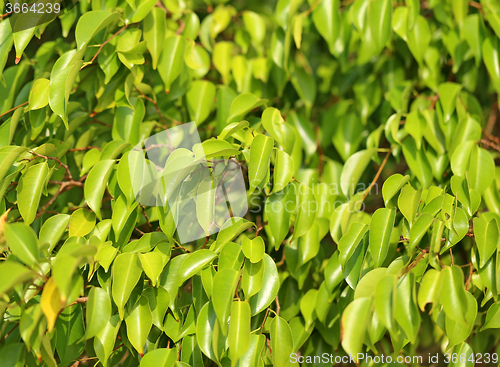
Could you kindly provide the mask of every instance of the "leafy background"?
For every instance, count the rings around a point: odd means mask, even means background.
[[[497,0],[465,1],[320,0],[234,1],[84,0],[54,21],[14,33],[5,13],[0,24],[0,243],[3,251],[0,266],[0,358],[3,366],[203,366],[288,366],[291,352],[307,355],[359,353],[411,356],[450,352],[460,353],[450,366],[472,366],[480,354],[498,352],[500,320],[500,239],[500,170],[494,165],[500,150],[497,95],[500,90],[500,4]],[[213,210],[199,210],[197,220],[206,231],[213,225],[223,226],[219,233],[182,246],[178,241],[173,218],[165,208],[139,206],[134,199],[127,162],[130,149],[146,137],[191,120],[198,124],[205,152],[239,163],[248,179],[249,213],[242,219],[215,224]],[[205,197],[198,207],[206,209],[215,198]]]

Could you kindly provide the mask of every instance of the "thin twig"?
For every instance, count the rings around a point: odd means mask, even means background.
[[[88,301],[88,297],[80,297],[78,298],[73,302],[66,307],[70,307],[77,304],[82,304],[87,302]]]
[[[64,164],[59,158],[55,157],[47,156],[39,154],[33,151],[30,152],[30,153],[35,156],[41,158],[43,158],[47,160],[52,160],[56,161],[59,165],[58,169],[59,168],[62,166],[65,169],[66,173],[67,174],[70,181],[73,181],[73,178],[68,166],[69,165]]]
[[[129,26],[133,24],[127,24],[121,28],[114,34],[104,42],[101,44],[97,52],[94,56],[90,61],[88,65],[92,64],[94,62],[98,55],[106,44],[108,43],[124,30]],[[136,23],[132,23],[134,24]]]
[[[392,147],[391,148],[388,152],[387,152],[385,157],[378,170],[368,189],[365,193],[361,201],[364,201],[370,192],[372,188],[376,183],[384,167],[387,162],[390,155],[392,151],[396,146],[396,145]]]
[[[144,98],[149,101],[154,105],[157,112],[163,123],[166,129],[168,127],[167,122],[163,115],[161,113],[157,102],[151,98],[146,95],[141,91],[137,88],[136,89],[143,97]]]
[[[6,115],[20,107],[21,107],[29,103],[29,101],[25,102],[15,107],[14,107],[7,111],[1,114],[0,113],[0,118],[1,118]]]

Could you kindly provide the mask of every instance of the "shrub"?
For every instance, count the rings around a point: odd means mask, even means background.
[[[468,1],[324,0],[234,1],[91,0],[78,2],[64,1],[59,11],[42,17],[21,4],[3,3],[0,27],[0,240],[3,260],[0,264],[0,358],[2,366],[192,366],[213,365],[239,367],[348,364],[351,356],[366,367],[371,357],[389,357],[399,365],[429,365],[431,355],[452,366],[497,363],[500,321],[499,274],[500,172],[494,163],[500,151],[497,96],[500,91],[500,5],[495,0]],[[48,8],[53,2],[39,0],[35,5]]]

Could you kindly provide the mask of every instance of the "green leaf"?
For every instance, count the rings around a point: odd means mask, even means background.
[[[362,138],[363,125],[360,118],[355,113],[347,113],[337,124],[333,133],[332,141],[334,146],[340,155],[343,161],[347,161],[349,157],[356,153],[361,142]]]
[[[181,286],[184,282],[192,277],[209,264],[218,256],[213,251],[206,249],[201,249],[190,254],[183,262],[180,268],[179,273],[179,286]]]
[[[348,197],[352,197],[356,191],[356,187],[364,171],[369,164],[374,154],[376,153],[377,149],[371,148],[372,149],[363,150],[359,151],[348,158],[343,168],[340,180],[340,184],[343,194]]]
[[[140,261],[143,269],[145,273],[151,281],[153,286],[156,286],[158,278],[163,269],[164,265],[164,255],[158,252],[150,252],[145,254],[139,253],[138,256]]]
[[[269,164],[274,144],[274,140],[271,138],[261,134],[258,134],[253,140],[250,151],[250,159],[248,171],[248,177],[250,188],[250,193],[254,191],[257,186],[263,181],[267,174],[269,169]]]
[[[19,155],[28,149],[26,147],[8,146],[4,147],[0,148],[0,180],[3,180],[14,163],[18,159]]]
[[[434,221],[434,217],[428,213],[421,213],[418,217],[414,224],[411,228],[409,235],[410,240],[408,250],[410,254],[411,254],[427,232]]]
[[[448,82],[439,85],[438,89],[439,97],[440,102],[443,109],[444,121],[446,123],[449,121],[455,109],[456,101],[458,95],[462,88],[459,84]]]
[[[405,129],[415,140],[417,149],[420,150],[421,148],[422,137],[424,136],[426,128],[427,128],[427,124],[426,120],[420,111],[413,111],[408,114],[405,124]]]
[[[465,318],[467,322],[468,327],[464,327],[461,323],[455,321],[446,316],[445,317],[445,327],[447,336],[449,337],[448,348],[462,343],[468,338],[471,333],[477,315],[477,311],[478,307],[477,301],[473,295],[467,292],[466,294],[468,303],[467,308],[467,313],[465,314]]]
[[[236,270],[226,268],[217,272],[214,278],[212,299],[213,305],[222,332],[225,336],[227,333],[227,325],[230,313],[232,301],[239,279],[239,274]]]
[[[209,358],[214,361],[218,361],[218,346],[214,339],[215,333],[219,333],[219,328],[216,314],[212,302],[207,302],[202,308],[198,315],[196,326],[196,336],[198,344],[202,352]]]
[[[233,43],[224,41],[215,44],[212,57],[213,63],[218,72],[222,75],[223,81],[225,85],[228,85],[230,81],[231,65],[231,60],[233,47]]]
[[[244,11],[243,14],[243,20],[244,24],[252,39],[256,46],[262,44],[266,34],[266,25],[263,17],[256,13],[251,11]]]
[[[391,203],[391,199],[393,199],[397,194],[410,179],[410,175],[403,176],[400,174],[395,174],[387,178],[384,183],[382,189],[382,195],[384,199],[384,203],[387,208],[395,207],[395,205]]]
[[[471,188],[476,190],[482,195],[489,186],[490,186],[494,179],[495,163],[490,153],[485,149],[474,146],[471,152],[469,166],[467,171],[468,175],[468,180]]]
[[[305,293],[302,297],[300,303],[300,311],[304,318],[305,322],[305,329],[309,329],[314,321],[316,317],[315,311],[316,307],[316,301],[318,293],[318,290],[314,289],[311,289]]]
[[[241,120],[247,113],[256,108],[267,103],[267,100],[258,98],[254,95],[250,93],[244,93],[237,96],[232,102],[230,106],[229,113],[227,119],[226,124],[237,121]]]
[[[147,44],[147,47],[151,55],[153,63],[152,65],[153,69],[157,69],[158,60],[164,45],[165,36],[166,32],[166,11],[158,7],[154,7],[148,15],[146,16],[144,24],[144,38]]]
[[[120,328],[121,322],[121,318],[117,315],[113,315],[106,323],[103,329],[98,333],[94,339],[94,349],[98,358],[104,367],[108,367],[108,360],[114,348],[118,332]]]
[[[408,41],[407,41],[409,49],[417,61],[421,64],[423,63],[424,56],[429,46],[431,39],[431,33],[429,25],[425,17],[419,15],[416,19],[414,26],[412,30],[408,31],[407,37]]]
[[[125,253],[117,255],[113,265],[112,272],[113,283],[112,284],[112,296],[115,303],[118,307],[120,318],[124,318],[124,307],[128,300],[133,290],[140,278],[142,273],[142,269],[140,261],[137,255],[132,253]]]
[[[313,10],[312,17],[314,24],[318,31],[327,43],[331,54],[335,56],[335,45],[340,29],[340,2],[337,0],[321,0]]]
[[[172,84],[179,75],[182,67],[186,41],[183,37],[177,36],[168,36],[164,42],[163,49],[160,55],[158,63],[158,70],[163,81],[165,91],[168,95]]]
[[[45,185],[49,171],[48,164],[45,162],[29,167],[27,170],[21,177],[17,190],[18,198],[18,208],[26,224],[31,224],[34,220],[37,214],[37,210],[39,205],[43,189]]]
[[[312,107],[316,98],[317,89],[315,81],[313,76],[308,73],[303,69],[297,67],[294,71],[291,76],[291,81],[294,87],[306,108],[307,115],[310,115]]]
[[[232,269],[238,271],[240,270],[243,263],[245,257],[242,251],[242,245],[237,244],[233,242],[228,242],[223,248],[219,255],[218,270],[226,268]]]
[[[421,310],[424,311],[425,307],[428,303],[432,303],[432,307],[435,308],[439,302],[442,286],[443,277],[442,277],[440,272],[434,269],[429,269],[425,274],[421,282],[418,293],[418,304]]]
[[[0,288],[0,295],[4,295],[13,287],[18,285],[31,278],[35,276],[35,273],[28,268],[22,265],[17,262],[7,260],[0,263],[0,275],[5,281],[1,283]],[[8,241],[9,243],[12,241]]]
[[[32,86],[30,93],[29,100],[29,104],[28,108],[31,110],[36,110],[45,107],[49,102],[49,90],[50,80],[43,78],[35,80]]]
[[[250,331],[251,333],[250,325],[251,311],[248,302],[244,301],[233,301],[231,308],[231,317],[229,325],[228,343],[229,345],[229,356],[231,360],[231,365],[235,366],[237,362],[245,353],[249,347],[250,339]]]
[[[83,61],[79,61],[71,64],[59,72],[52,78],[54,71],[52,72],[49,90],[49,104],[52,111],[61,117],[67,129],[69,128],[68,121],[68,108],[69,98],[73,89],[73,85],[83,64]]]
[[[500,328],[500,304],[496,303],[494,303],[488,309],[485,322],[480,330],[481,331],[492,328]]]
[[[395,316],[398,323],[406,334],[411,343],[414,343],[417,337],[421,322],[421,319],[417,304],[417,299],[415,281],[415,275],[412,273],[408,273],[399,282],[396,293],[396,303]]]
[[[268,254],[264,254],[263,263],[264,267],[263,278],[266,282],[266,286],[261,288],[257,293],[251,297],[249,301],[251,308],[253,316],[261,312],[269,306],[274,300],[278,293],[280,285],[277,268],[275,262]]]
[[[283,318],[276,316],[271,323],[270,328],[270,334],[272,357],[273,366],[278,367],[283,367],[287,366],[290,362],[290,356],[293,351],[293,341],[292,332],[289,325]]]
[[[138,2],[137,7],[131,7],[132,11],[129,10],[129,8],[126,8],[125,13],[127,17],[125,21],[126,24],[139,22],[146,18],[149,13],[154,9],[156,2],[153,0],[146,0]]]
[[[392,337],[397,336],[396,319],[395,320],[396,304],[397,278],[393,275],[386,275],[377,282],[375,287],[374,298],[375,309],[378,316],[383,325],[390,331]]]
[[[274,166],[273,185],[273,192],[279,191],[286,187],[286,186],[291,180],[293,176],[294,170],[294,166],[293,159],[287,153],[282,150],[276,149],[276,157]]]
[[[334,252],[334,253],[330,258],[324,270],[325,282],[329,292],[333,292],[336,287],[343,281],[342,267],[338,259],[338,252]]]
[[[378,50],[381,50],[385,45],[389,39],[391,34],[392,12],[392,2],[389,0],[376,0],[370,4],[368,15],[368,24],[370,28],[371,36]]]
[[[365,339],[365,334],[370,314],[370,310],[372,302],[371,298],[358,298],[348,304],[342,315],[341,322],[343,332],[342,337],[342,346],[345,351],[354,357],[362,350],[362,346]]]
[[[152,326],[152,314],[149,305],[148,298],[144,296],[141,296],[135,305],[125,318],[125,322],[127,327],[127,335],[129,340],[132,345],[138,352],[141,356],[144,355],[144,346]]]
[[[82,237],[90,233],[95,226],[96,218],[95,214],[83,208],[82,208],[75,211],[71,216],[69,227],[69,237],[75,236]]]
[[[3,85],[5,81],[3,75],[3,71],[7,61],[8,56],[13,45],[13,34],[11,26],[9,22],[1,22],[0,25],[0,81]]]
[[[263,282],[263,278],[265,265],[263,260],[256,263],[249,262],[245,262],[241,283],[241,288],[244,292],[246,299],[251,297],[261,290]]]
[[[176,347],[168,349],[164,348],[155,349],[150,351],[142,358],[140,363],[140,367],[173,367],[177,361],[178,355],[178,351]]]
[[[187,106],[189,114],[191,120],[195,122],[197,126],[201,125],[208,117],[212,109],[216,91],[215,85],[212,82],[204,80],[197,80],[192,83],[190,88],[186,95]]]
[[[295,211],[296,201],[295,186],[289,184],[285,189],[269,196],[266,201],[264,209],[273,238],[275,249],[279,248],[289,231],[291,214]]]
[[[47,253],[50,254],[51,253],[66,230],[71,217],[70,215],[64,214],[58,214],[51,217],[45,221],[40,230],[39,236],[40,246],[48,245]]]
[[[116,109],[114,123],[113,121],[112,138],[117,141],[122,140],[131,144],[131,145],[135,145],[139,143],[140,135],[140,127],[145,114],[145,108],[144,104],[140,98],[131,98],[131,102],[133,109],[127,106],[121,106]]]
[[[498,223],[497,223],[496,219],[492,219],[491,221],[487,222],[480,218],[477,217],[473,219],[474,237],[475,241],[479,254],[480,261],[479,266],[483,268],[492,255],[496,252],[499,235]]]
[[[119,18],[120,14],[118,13],[111,13],[107,11],[100,10],[98,11],[90,11],[85,13],[80,17],[76,27],[75,33],[75,37],[78,49],[81,49],[89,45],[90,42],[100,31]]]
[[[263,258],[265,251],[265,244],[262,237],[256,237],[251,241],[247,236],[242,238],[241,248],[246,257],[250,260],[251,263],[258,263]]]
[[[96,214],[97,218],[102,219],[101,213],[102,199],[115,162],[113,159],[107,159],[99,162],[91,169],[85,182],[84,192],[85,198],[89,206]]]
[[[395,209],[380,208],[373,214],[370,226],[369,239],[369,245],[375,267],[379,267],[383,264],[389,250],[389,246],[392,232],[394,226],[396,213]]]
[[[97,335],[101,331],[102,331],[111,316],[111,301],[107,292],[101,288],[97,287],[92,287],[89,293],[86,309],[86,339],[89,339]]]
[[[498,37],[489,37],[484,40],[482,47],[483,56],[486,67],[492,81],[494,87],[497,92],[497,94],[500,89],[500,41]],[[500,21],[499,23],[499,31],[500,29]]]
[[[452,267],[447,267],[442,270],[442,289],[440,298],[440,302],[443,306],[444,311],[449,318],[463,325],[467,325],[467,321],[465,318],[467,311],[467,300],[466,291],[464,287],[464,276],[461,268],[457,266],[450,266]]]
[[[428,188],[432,182],[433,176],[432,172],[432,168],[426,155],[423,149],[417,149],[416,143],[413,138],[407,138],[403,143],[403,154],[408,165],[410,169],[418,179],[424,188]]]
[[[240,154],[239,150],[235,148],[235,146],[224,140],[215,139],[211,139],[205,141],[199,145],[194,151],[196,160],[203,159],[208,159],[216,157],[228,157]]]
[[[398,199],[398,208],[409,223],[411,227],[415,219],[415,216],[420,203],[422,189],[416,190],[409,185],[405,185],[402,189]]]
[[[298,189],[299,191],[298,203],[297,212],[297,216],[295,221],[294,234],[293,233],[294,238],[298,238],[306,234],[311,228],[314,222],[316,215],[318,204],[315,197],[312,189],[308,186],[304,185],[300,185]]]
[[[342,266],[344,268],[347,262],[351,257],[355,251],[361,241],[368,230],[368,226],[366,224],[358,222],[353,222],[350,227],[346,234],[341,238],[338,244],[339,256],[339,262]]]
[[[10,224],[5,224],[5,239],[13,254],[19,258],[24,263],[29,266],[33,266],[38,263],[38,240],[32,228],[23,223],[14,223]]]

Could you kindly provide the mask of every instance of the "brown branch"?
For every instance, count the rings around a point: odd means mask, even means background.
[[[108,43],[124,30],[129,26],[133,24],[126,24],[121,28],[114,34],[104,42],[101,44],[97,52],[94,56],[90,61],[89,64],[91,64],[94,62],[98,55],[106,44]],[[132,23],[135,24],[137,23]]]
[[[136,89],[143,97],[144,98],[149,101],[154,105],[157,112],[163,123],[166,129],[168,127],[167,122],[161,113],[157,102],[151,98],[146,95],[141,91],[137,88]]]
[[[481,143],[492,148],[497,151],[500,152],[500,145],[497,144],[493,142],[483,139],[482,139],[478,142]]]
[[[20,107],[21,107],[29,103],[29,101],[25,102],[15,107],[14,107],[7,111],[1,114],[0,113],[0,118],[1,118],[6,115]]]
[[[361,201],[364,201],[370,192],[372,188],[376,183],[384,167],[387,162],[390,155],[392,151],[397,145],[394,145],[387,153],[377,172],[368,189],[365,193]]]
[[[264,319],[261,326],[260,330],[260,334],[262,334],[263,328],[267,319],[270,309],[271,308],[267,308]]]
[[[492,133],[497,120],[499,110],[498,106],[498,102],[495,102],[492,107],[492,108],[488,121],[486,128],[483,133],[491,140],[494,140],[490,138],[491,134]],[[500,143],[500,139],[493,137],[497,143]]]
[[[101,148],[100,147],[92,146],[86,146],[88,147],[76,148],[70,149],[69,152],[82,151],[94,149],[101,150]]]
[[[30,151],[31,154],[37,157],[43,158],[47,160],[52,160],[56,161],[59,165],[58,169],[59,168],[62,166],[65,169],[66,173],[67,174],[70,181],[73,181],[73,178],[68,166],[69,165],[64,164],[59,158],[55,157],[47,156],[39,154],[33,151]]]
[[[59,189],[56,193],[38,212],[35,218],[35,219],[40,217],[46,210],[50,205],[54,203],[54,202],[61,193],[67,189],[71,188],[72,187],[83,187],[84,185],[82,182],[78,181],[71,180],[66,182],[52,181],[51,182],[56,184],[60,184],[60,188]]]
[[[482,8],[481,4],[480,4],[475,1],[471,1],[470,0],[469,5],[477,9],[483,14],[484,14],[484,12]]]
[[[153,232],[152,226],[150,222],[149,218],[146,213],[145,211],[145,207],[142,205],[140,205],[142,212],[146,220],[146,223],[149,228],[150,232]]]
[[[473,266],[471,261],[468,265],[470,266],[470,270],[469,275],[466,282],[465,287],[467,291],[469,290],[472,278],[473,272]]]
[[[317,140],[316,138],[317,149],[319,157],[318,166],[318,173],[320,177],[322,172],[324,161],[324,154],[321,145],[319,130],[319,128],[316,124],[315,129],[316,134]]]
[[[112,128],[112,125],[108,124],[98,120],[92,119],[94,120],[89,121],[84,124],[88,124],[95,123],[111,128]]]
[[[88,301],[88,297],[80,297],[78,298],[73,302],[66,307],[70,307],[77,304],[82,304],[87,302]]]
[[[265,222],[258,226],[257,230],[256,231],[256,236],[260,235],[259,234],[262,230],[268,223],[268,221]]]

